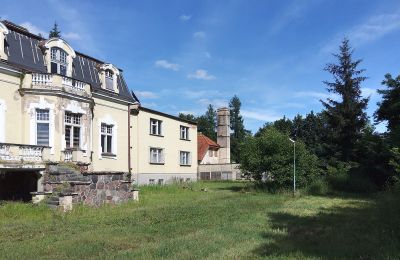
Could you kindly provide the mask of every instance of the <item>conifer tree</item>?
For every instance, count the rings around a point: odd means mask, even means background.
[[[344,39],[340,47],[340,52],[334,55],[337,59],[337,64],[331,63],[326,65],[325,70],[333,75],[333,82],[324,81],[328,91],[339,96],[339,101],[329,98],[325,101],[320,100],[325,108],[324,112],[327,117],[328,126],[330,131],[328,143],[330,147],[331,155],[340,160],[348,162],[354,159],[354,152],[356,144],[360,138],[363,130],[367,122],[367,116],[365,112],[369,99],[361,97],[361,83],[367,78],[361,75],[365,70],[357,68],[362,60],[353,60],[352,56],[353,51],[349,44],[348,39]]]
[[[205,114],[197,118],[198,126],[198,132],[201,132],[208,137],[215,141],[217,140],[216,129],[216,123],[217,113],[213,106],[210,103]]]
[[[49,38],[60,38],[61,36],[61,32],[58,28],[58,25],[55,21],[54,26],[50,32],[49,33]]]
[[[241,161],[240,160],[240,153],[239,148],[240,144],[244,139],[246,135],[246,131],[244,125],[243,119],[240,113],[241,106],[241,102],[239,98],[235,95],[231,99],[229,103],[230,115],[230,126],[232,131],[231,136],[231,157],[232,161],[237,162]]]
[[[378,90],[378,93],[382,95],[382,101],[378,103],[378,108],[375,114],[375,121],[380,122],[387,121],[387,127],[390,140],[392,146],[400,147],[400,75],[393,79],[390,74],[385,74],[385,80],[381,83],[388,87],[385,89]]]

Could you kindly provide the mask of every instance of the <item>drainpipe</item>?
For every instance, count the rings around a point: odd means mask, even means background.
[[[130,176],[130,180],[132,178],[131,175],[131,132],[130,111],[130,103],[128,106],[128,171]]]

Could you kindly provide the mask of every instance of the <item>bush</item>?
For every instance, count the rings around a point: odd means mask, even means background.
[[[270,189],[290,189],[293,184],[293,145],[289,140],[288,136],[271,127],[263,130],[258,136],[247,138],[241,147],[241,168],[244,173],[261,182],[264,175],[268,172],[268,185]],[[318,166],[318,158],[313,154],[308,151],[303,143],[299,141],[296,144],[296,184],[298,188],[306,187],[307,183],[310,183],[321,176]]]
[[[329,185],[325,178],[321,179],[314,180],[307,188],[308,193],[314,195],[324,195],[328,194],[329,190]]]
[[[349,173],[347,174],[343,174],[331,175],[327,177],[330,186],[333,190],[345,192],[358,193],[368,193],[377,191],[377,187],[367,176],[354,173]]]

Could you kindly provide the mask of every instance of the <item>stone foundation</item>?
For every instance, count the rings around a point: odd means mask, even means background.
[[[43,179],[43,193],[52,193],[52,202],[57,201],[57,200],[53,198],[58,198],[58,205],[65,210],[70,210],[70,204],[82,203],[85,205],[96,206],[100,206],[104,204],[118,204],[130,200],[138,200],[138,191],[133,190],[129,174],[122,172],[99,172],[81,173],[78,168],[72,164],[54,164],[48,166]]]

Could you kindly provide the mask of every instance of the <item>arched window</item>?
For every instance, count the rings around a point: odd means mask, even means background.
[[[67,73],[68,62],[67,59],[68,54],[63,50],[59,48],[55,47],[52,47],[51,50],[50,63],[51,61],[51,73],[54,73],[62,75],[66,75]]]
[[[113,72],[109,69],[108,68],[105,72],[105,81],[106,89],[114,91],[114,76]]]

